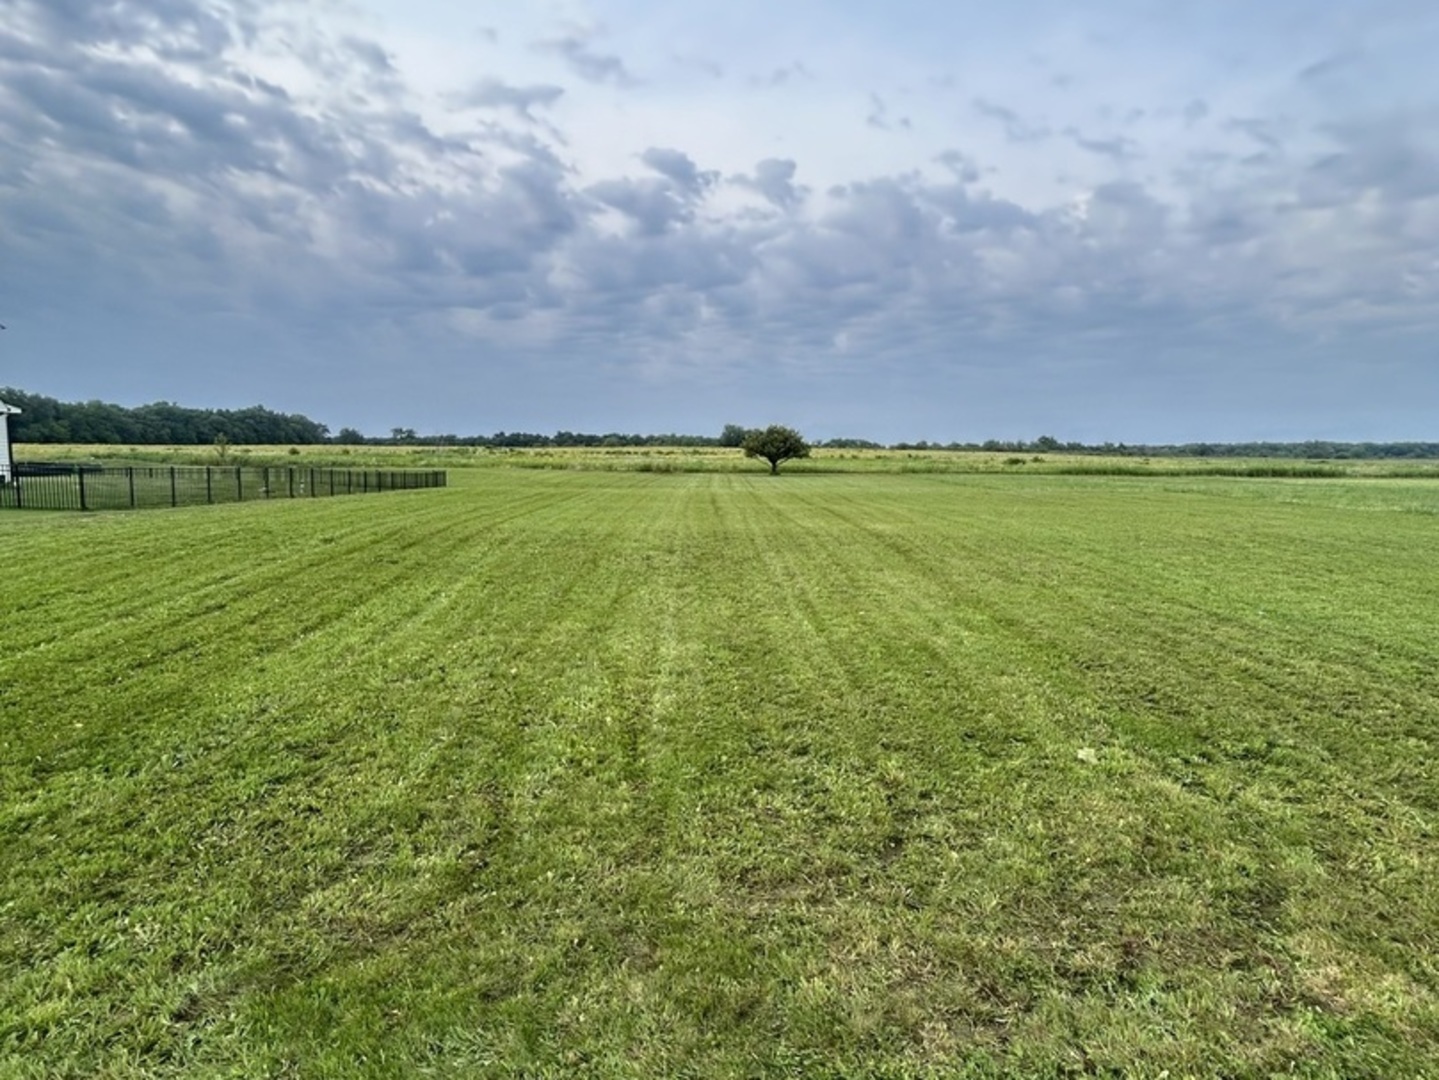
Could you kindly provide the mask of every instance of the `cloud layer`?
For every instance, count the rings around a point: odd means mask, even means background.
[[[585,10],[496,26],[467,25],[423,4],[361,12],[274,0],[5,0],[0,27],[0,313],[8,324],[0,380],[67,396],[301,408],[333,423],[471,431],[497,427],[695,429],[782,418],[826,435],[957,438],[1054,433],[1079,438],[1416,437],[1439,382],[1439,95],[1426,73],[1439,22],[1424,4],[1390,4],[1326,20],[1278,4],[1260,19],[1233,3],[1148,26],[1117,2],[1078,20],[1069,9],[1035,3],[1027,21],[970,28],[944,60],[925,35],[880,34],[840,8],[798,10],[785,18],[826,20],[823,35],[786,23],[747,39],[735,23],[777,17],[747,4],[698,11],[687,28],[667,9]]]

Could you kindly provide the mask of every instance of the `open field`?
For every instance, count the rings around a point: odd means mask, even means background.
[[[444,491],[113,514],[0,515],[0,867],[0,1076],[1197,1076],[1418,1077],[1439,1075],[1439,573],[1439,481],[817,472],[770,477],[748,471],[654,474],[557,469],[458,469]]]
[[[117,465],[157,462],[199,465],[323,465],[342,468],[428,469],[517,468],[617,472],[753,472],[768,466],[745,458],[738,449],[705,447],[641,447],[501,449],[466,447],[305,445],[228,447],[223,457],[211,446],[143,446],[26,444],[15,448],[20,460],[89,461]],[[1152,457],[927,450],[858,450],[816,449],[811,458],[785,463],[783,471],[801,473],[1040,473],[1064,475],[1215,476],[1266,478],[1384,478],[1439,479],[1439,461],[1428,459],[1311,459],[1190,457]]]

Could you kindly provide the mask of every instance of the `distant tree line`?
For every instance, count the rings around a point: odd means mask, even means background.
[[[893,444],[888,448],[898,450],[930,450],[975,451],[1037,454],[1056,453],[1087,455],[1144,457],[1231,457],[1340,460],[1344,459],[1439,458],[1439,442],[1345,442],[1318,440],[1295,442],[1276,442],[1266,441],[1227,443],[1143,444],[1062,442],[1047,434],[1032,441],[987,440],[979,443],[933,443],[925,441]]]
[[[12,432],[18,443],[79,443],[145,445],[262,445],[301,444],[459,446],[502,449],[586,447],[741,447],[761,429],[726,423],[718,436],[618,433],[593,434],[559,431],[552,435],[501,431],[491,435],[421,434],[412,428],[394,427],[387,438],[368,436],[350,426],[333,435],[327,426],[300,414],[282,414],[258,405],[237,410],[188,408],[164,401],[132,408],[96,401],[70,403],[8,387],[0,387],[0,399],[23,410],[12,419]],[[979,451],[1034,454],[1056,453],[1156,457],[1231,457],[1316,459],[1439,458],[1439,442],[1348,443],[1335,441],[1149,444],[1063,442],[1047,434],[1033,440],[935,443],[926,441],[885,444],[859,438],[835,438],[811,444],[816,448],[838,450],[883,449],[922,451]]]
[[[502,448],[621,447],[665,446],[670,447],[711,447],[719,445],[716,437],[674,434],[647,435],[620,433],[592,434],[561,431],[552,435],[524,432],[498,432],[492,435],[420,434],[409,428],[393,428],[389,437],[368,437],[352,428],[343,428],[332,441],[342,444],[361,445],[408,445],[438,447],[451,446]]]
[[[329,428],[302,415],[276,413],[259,405],[237,410],[192,409],[163,401],[131,408],[101,402],[65,403],[48,397],[6,387],[0,389],[0,399],[23,410],[12,419],[12,434],[18,443],[76,443],[150,445],[195,445],[216,443],[217,439],[233,444],[316,444],[326,441]]]

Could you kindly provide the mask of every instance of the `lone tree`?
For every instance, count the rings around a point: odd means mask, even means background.
[[[769,462],[772,476],[777,474],[781,463],[788,460],[809,457],[810,448],[799,433],[790,428],[778,425],[772,425],[762,430],[750,431],[740,446],[748,458],[763,458]]]

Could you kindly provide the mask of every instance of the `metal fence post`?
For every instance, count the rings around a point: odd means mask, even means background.
[[[199,505],[201,476],[203,470],[204,502],[211,504],[226,499],[215,480],[225,481],[211,466],[146,466],[82,467],[71,463],[48,473],[41,470],[34,477],[15,475],[4,490],[3,507],[85,511],[141,507],[141,487],[145,494],[144,508],[163,506],[163,495],[156,501],[155,480],[164,481],[168,470],[170,506]],[[357,483],[354,469],[346,469],[342,479],[338,469],[285,466],[286,484],[276,497],[270,487],[280,479],[270,467],[253,466],[263,490],[246,494],[244,465],[234,467],[235,499],[259,498],[296,497],[396,491],[447,486],[447,473],[442,470],[414,470],[360,469]],[[113,490],[123,480],[120,491]]]

